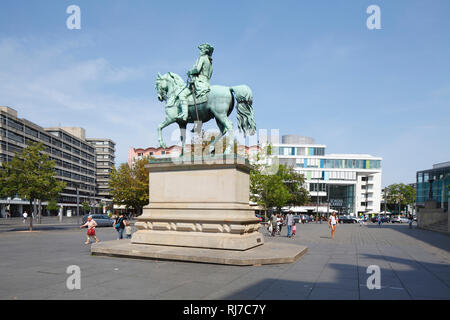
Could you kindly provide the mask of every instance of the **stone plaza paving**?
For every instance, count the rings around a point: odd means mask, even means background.
[[[336,231],[336,238],[331,240],[327,223],[297,225],[297,237],[289,239],[285,237],[287,228],[283,228],[282,236],[271,238],[265,229],[261,229],[266,242],[275,241],[295,242],[308,247],[308,252],[299,260],[292,264],[254,266],[246,267],[165,261],[144,260],[90,255],[90,247],[84,244],[86,231],[72,226],[47,228],[32,233],[20,231],[20,228],[0,228],[0,299],[258,299],[422,299],[450,299],[450,236],[397,224],[385,224],[381,227],[369,223],[366,227],[355,224],[340,225]],[[66,287],[67,274],[66,270],[69,265],[78,265],[81,270],[81,290],[71,290]],[[368,290],[366,283],[369,276],[366,272],[369,265],[378,265],[381,270],[381,289]],[[116,233],[112,228],[97,228],[97,234],[101,240],[115,240]]]

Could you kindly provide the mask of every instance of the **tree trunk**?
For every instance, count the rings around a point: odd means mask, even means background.
[[[33,231],[33,217],[31,213],[29,217],[30,220],[29,231]],[[33,206],[34,199],[30,199],[30,211],[32,210]]]
[[[41,224],[41,220],[42,206],[42,202],[39,198],[38,203],[38,223]]]

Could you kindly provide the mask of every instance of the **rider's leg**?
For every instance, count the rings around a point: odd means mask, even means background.
[[[187,121],[188,115],[188,104],[187,100],[183,99],[182,101],[181,99],[181,112],[179,116],[180,119],[184,121]]]

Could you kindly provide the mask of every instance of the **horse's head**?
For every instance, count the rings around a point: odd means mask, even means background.
[[[168,84],[167,82],[166,75],[163,75],[163,76],[159,73],[158,73],[156,81],[155,86],[157,92],[158,98],[158,100],[162,102],[167,100],[168,88]]]

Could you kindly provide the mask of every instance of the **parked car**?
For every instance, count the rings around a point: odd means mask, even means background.
[[[355,217],[343,215],[343,216],[338,217],[338,221],[341,223],[356,223],[358,222],[356,218]]]
[[[96,222],[98,227],[112,227],[115,221],[108,216],[109,215],[97,214],[93,214],[91,215],[92,217],[95,222]],[[82,219],[82,224],[86,223],[87,221],[87,219],[90,215],[88,214],[89,215],[84,215]]]
[[[401,224],[402,223],[409,223],[409,219],[405,217],[400,217]]]
[[[301,221],[301,216],[299,215],[294,215],[293,218],[295,223],[300,223]]]
[[[396,216],[391,219],[392,224],[393,223],[409,223],[409,219],[404,217]]]
[[[401,220],[399,216],[396,216],[392,218],[391,221],[393,223],[401,223]]]
[[[384,223],[390,222],[390,221],[389,217],[383,216],[380,218],[383,220],[380,220]],[[375,217],[370,220],[374,223],[377,223],[378,221],[378,216],[375,216]]]

